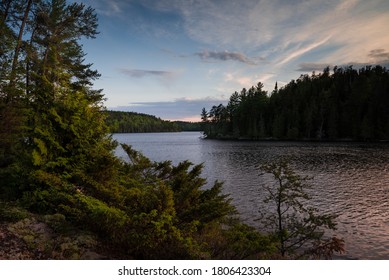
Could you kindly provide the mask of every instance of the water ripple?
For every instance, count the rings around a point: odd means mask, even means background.
[[[152,134],[126,135],[113,135],[118,140],[132,145],[154,160],[158,161],[170,159],[175,163],[187,159],[195,163],[205,163],[204,174],[210,185],[216,180],[224,181],[224,191],[230,194],[237,208],[245,220],[252,225],[260,227],[257,220],[260,216],[259,210],[269,210],[268,206],[263,203],[264,196],[263,185],[273,184],[270,176],[259,176],[258,166],[263,163],[287,157],[292,166],[299,174],[313,177],[310,193],[312,197],[311,203],[324,213],[334,213],[339,215],[337,219],[338,225],[337,236],[346,239],[346,255],[340,258],[353,259],[389,259],[389,145],[382,144],[346,143],[309,143],[287,142],[246,142],[199,140],[197,135],[193,133],[169,134]]]

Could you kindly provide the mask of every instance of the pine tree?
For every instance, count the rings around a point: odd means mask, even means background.
[[[108,135],[108,129],[105,123],[105,116],[102,112],[103,106],[103,96],[100,90],[92,90],[92,81],[99,77],[99,73],[91,68],[91,64],[84,63],[85,54],[79,42],[81,38],[94,38],[97,33],[97,18],[93,9],[82,4],[67,4],[65,0],[37,1],[28,0],[24,1],[7,2],[2,9],[1,17],[10,19],[1,25],[1,36],[8,44],[3,44],[1,50],[5,55],[1,60],[2,64],[1,91],[0,113],[1,117],[1,167],[10,166],[14,163],[25,165],[18,170],[36,170],[67,177],[80,178],[88,177],[97,179],[106,176],[101,170],[105,163],[109,164],[110,160],[114,161],[113,152],[114,145]],[[12,150],[18,150],[18,159],[9,159]],[[2,167],[1,174],[7,174],[6,169]],[[33,176],[19,176],[28,178]],[[17,184],[22,188],[24,184]],[[15,23],[10,20],[15,19]]]
[[[276,163],[265,164],[261,166],[262,176],[266,173],[271,174],[275,182],[274,186],[264,186],[265,192],[265,197],[264,202],[270,206],[270,210],[263,214],[263,222],[266,227],[273,231],[275,237],[278,242],[278,250],[282,258],[290,257],[295,258],[303,257],[332,258],[333,253],[344,253],[344,241],[335,236],[329,237],[324,237],[324,230],[336,230],[336,215],[330,214],[320,214],[317,208],[308,205],[310,197],[307,191],[311,186],[308,182],[309,178],[296,174],[285,160],[281,160]]]
[[[26,103],[27,98],[25,84],[25,69],[22,62],[26,56],[26,52],[24,36],[29,28],[33,0],[16,0],[14,1],[2,1],[0,7],[0,104],[0,179],[2,183],[0,190],[0,195],[11,196],[26,177],[20,174],[23,170],[20,159],[24,159],[25,157],[23,146],[26,135],[26,121],[28,110]]]

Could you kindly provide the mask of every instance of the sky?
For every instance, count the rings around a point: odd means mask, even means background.
[[[304,74],[318,73],[326,67],[353,65],[354,68],[378,64],[389,67],[389,0],[383,0],[192,0],[77,0],[95,9],[99,22],[97,39],[82,41],[88,64],[93,62],[93,68],[99,71],[102,77],[93,84],[95,88],[102,89],[106,99],[105,106],[111,110],[131,111],[149,114],[168,120],[198,121],[203,107],[208,109],[221,103],[226,105],[231,94],[261,82],[270,94],[277,82],[279,88]]]

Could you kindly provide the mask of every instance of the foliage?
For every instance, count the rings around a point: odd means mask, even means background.
[[[174,121],[173,123],[177,125],[180,129],[180,130],[185,131],[200,131],[202,130],[200,122],[196,122],[180,121]]]
[[[93,9],[77,3],[69,4],[64,0],[15,1],[3,1],[0,7],[2,21],[0,27],[1,35],[0,108],[1,120],[0,137],[0,192],[2,200],[16,200],[28,210],[46,217],[45,222],[54,231],[64,231],[69,223],[74,227],[89,231],[108,247],[127,258],[193,258],[216,257],[210,253],[210,246],[199,238],[212,223],[215,231],[221,231],[225,219],[235,211],[226,195],[221,194],[222,183],[216,182],[210,189],[204,189],[205,179],[201,178],[202,165],[194,166],[189,162],[184,162],[174,167],[170,162],[154,163],[128,146],[123,146],[131,160],[127,163],[114,156],[115,142],[110,138],[107,124],[126,130],[130,126],[143,130],[177,130],[179,125],[144,115],[118,112],[107,112],[101,104],[104,100],[101,91],[92,89],[93,80],[100,76],[85,60],[80,38],[94,38],[97,33],[97,18]],[[58,254],[63,257],[74,258],[79,257],[78,241],[62,240]],[[24,218],[24,213],[4,205],[0,213],[3,218],[9,220]],[[23,238],[32,244],[41,245],[39,233],[31,234],[27,232]],[[17,224],[28,231],[37,222],[26,218]]]
[[[111,132],[116,133],[134,133],[157,132],[176,132],[181,130],[177,124],[173,122],[163,120],[150,115],[132,112],[111,111],[107,111],[107,117],[106,122],[109,127]]]
[[[216,181],[211,187],[205,188],[206,180],[201,177],[202,165],[194,165],[186,160],[174,166],[170,161],[154,162],[128,146],[122,145],[129,158],[128,162],[122,161],[113,154],[117,145],[109,136],[110,130],[108,126],[135,131],[134,126],[141,130],[177,129],[178,125],[137,114],[114,112],[107,113],[103,105],[104,99],[101,90],[92,89],[93,81],[99,77],[99,73],[86,63],[80,40],[94,38],[97,34],[97,16],[93,9],[79,3],[70,4],[64,0],[17,0],[1,2],[0,9],[0,179],[0,199],[6,203],[0,205],[0,218],[14,223],[12,229],[30,245],[59,258],[82,258],[88,249],[100,243],[114,252],[115,257],[147,259],[224,258],[262,258],[274,253],[274,242],[268,237],[234,219],[236,212],[228,196],[222,193],[222,183]],[[263,111],[269,102],[261,84],[254,88],[241,96],[236,94],[226,109],[222,106],[213,107],[209,114],[204,111],[204,119],[213,135],[218,136],[230,132],[260,139],[266,134],[266,115]],[[317,247],[325,251],[334,243],[321,243]],[[127,120],[130,116],[135,118],[130,125]],[[21,204],[26,211],[18,210]],[[369,134],[367,126],[363,133]]]
[[[307,182],[308,178],[296,174],[289,166],[285,160],[282,160],[278,163],[265,164],[261,166],[261,170],[266,173],[271,174],[275,182],[275,186],[263,186],[267,194],[264,200],[265,204],[270,204],[271,210],[264,214],[263,221],[266,227],[272,230],[278,243],[278,249],[282,258],[287,257],[304,257],[331,258],[334,252],[340,253],[344,253],[344,241],[334,236],[330,238],[325,237],[325,230],[336,230],[336,215],[330,214],[320,214],[317,208],[307,205],[310,198],[306,190],[311,187]]]
[[[277,252],[276,244],[268,234],[261,233],[256,229],[245,224],[235,218],[229,218],[225,223],[221,231],[219,226],[214,224],[209,224],[201,233],[200,240],[208,245],[211,256],[217,259],[235,259],[239,260],[246,259],[271,259]]]
[[[7,202],[3,201],[0,201],[0,220],[3,221],[17,222],[18,221],[29,217],[30,213],[24,209],[20,207],[19,207],[14,203]]]
[[[274,90],[270,93],[265,92],[261,83],[247,91],[244,87],[240,93],[236,92],[231,95],[228,105],[213,106],[208,113],[204,107],[201,113],[204,130],[207,137],[212,138],[285,139],[333,140],[342,139],[366,141],[383,140],[389,140],[389,113],[386,109],[389,105],[389,71],[384,67],[378,65],[362,67],[358,71],[351,66],[342,68],[335,66],[331,75],[328,67],[320,74],[302,75],[297,80],[293,80],[281,88],[276,85]]]
[[[192,131],[200,131],[202,130],[200,122],[172,121],[163,120],[154,116],[145,114],[132,112],[112,111],[106,111],[107,114],[106,123],[109,127],[112,133],[136,133],[159,132],[169,132]]]
[[[40,187],[24,194],[24,203],[28,208],[40,213],[59,214],[76,225],[95,233],[113,248],[119,251],[121,255],[142,259],[199,258],[216,256],[210,254],[210,245],[202,242],[201,237],[212,224],[216,231],[221,231],[225,219],[235,213],[235,209],[231,205],[227,196],[221,194],[221,184],[216,181],[212,188],[203,190],[205,180],[200,177],[202,166],[198,165],[190,169],[192,163],[184,162],[172,167],[170,162],[155,163],[133,149],[129,146],[122,145],[130,158],[129,162],[117,162],[115,167],[118,171],[117,176],[102,184],[91,180],[80,185],[71,182],[72,178],[66,178],[40,171],[35,174],[35,181]]]
[[[70,173],[91,173],[97,162],[114,156],[110,150],[113,146],[107,135],[107,129],[101,109],[102,96],[99,91],[91,90],[92,81],[100,75],[89,67],[92,65],[84,63],[84,54],[78,41],[82,38],[93,38],[97,33],[97,18],[92,9],[76,3],[68,5],[65,0],[41,1],[5,1],[0,8],[4,20],[1,25],[1,38],[7,43],[2,50],[0,101],[1,126],[0,131],[0,161],[2,185],[0,191],[1,195],[6,198],[16,198],[33,185],[29,181],[37,171],[45,171],[49,173],[61,173],[68,177]]]

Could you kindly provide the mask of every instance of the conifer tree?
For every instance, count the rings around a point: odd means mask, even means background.
[[[308,182],[309,178],[296,174],[284,159],[276,163],[263,164],[260,169],[265,173],[271,174],[275,182],[274,186],[270,185],[264,186],[265,192],[265,197],[264,202],[270,206],[266,213],[262,213],[263,217],[262,221],[267,228],[273,231],[275,238],[278,243],[278,249],[282,258],[297,258],[301,257],[306,258],[312,257],[321,258],[332,258],[333,253],[344,253],[344,241],[335,236],[329,237],[324,236],[325,230],[336,230],[336,215],[332,214],[321,214],[318,209],[309,205],[310,196],[307,191],[311,186]]]
[[[5,21],[1,23],[1,40],[6,43],[1,45],[1,64],[0,105],[1,125],[0,132],[1,170],[0,175],[5,177],[12,172],[5,170],[14,163],[23,164],[18,170],[38,170],[70,177],[75,176],[69,174],[83,174],[82,176],[99,174],[103,176],[98,165],[113,160],[113,144],[107,135],[108,130],[105,121],[105,115],[101,112],[103,108],[103,96],[100,90],[92,89],[92,81],[100,76],[92,67],[84,62],[85,54],[80,43],[80,38],[94,38],[97,33],[97,18],[93,9],[77,3],[69,4],[64,0],[26,0],[24,1],[3,1],[0,14]],[[13,155],[14,159],[10,159],[12,152],[17,150],[19,155]],[[29,178],[34,176],[21,176],[17,177]],[[102,161],[101,156],[107,159]],[[22,183],[16,184],[22,187]]]
[[[203,189],[206,180],[200,177],[202,165],[194,166],[186,161],[174,167],[170,162],[154,163],[129,147],[123,146],[129,157],[130,162],[124,162],[113,155],[115,144],[110,138],[103,111],[103,97],[101,91],[92,89],[92,82],[100,75],[88,64],[84,63],[85,54],[80,43],[80,38],[93,38],[97,33],[97,20],[95,12],[82,4],[68,4],[66,0],[19,0],[21,1],[1,1],[1,39],[6,44],[0,44],[1,58],[0,109],[1,118],[0,141],[0,199],[16,199],[24,207],[37,214],[56,214],[76,226],[92,232],[112,248],[120,249],[123,256],[134,258],[202,258],[237,253],[215,254],[213,248],[219,248],[217,239],[211,238],[212,245],[202,241],[201,235],[210,235],[214,232],[230,240],[234,248],[240,248],[242,241],[235,239],[242,233],[224,227],[227,218],[236,211],[227,196],[221,193],[222,184],[217,182],[209,189]],[[220,105],[214,109],[213,116],[221,125],[228,118],[224,106]],[[9,142],[3,138],[10,130],[5,121],[18,120],[18,127],[24,128],[14,132]],[[250,243],[249,255],[254,254],[260,248],[250,246],[261,242],[262,236],[255,234]],[[6,158],[11,148],[18,151],[11,160]],[[232,228],[241,228],[239,223],[234,223]],[[246,229],[251,237],[253,229]],[[20,121],[15,116],[25,116]]]
[[[0,194],[13,193],[16,188],[20,183],[21,176],[19,171],[23,169],[20,162],[25,156],[23,148],[23,142],[25,138],[26,118],[28,111],[26,104],[26,95],[25,82],[26,78],[24,65],[22,62],[26,56],[26,50],[24,38],[29,28],[32,7],[34,1],[30,0],[17,0],[13,1],[2,1],[0,5],[0,107],[0,178],[3,183],[0,189]]]

